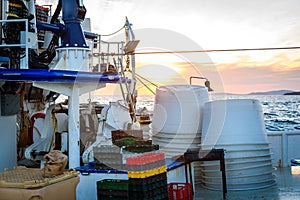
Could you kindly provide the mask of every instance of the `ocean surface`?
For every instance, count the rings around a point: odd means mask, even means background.
[[[300,131],[300,96],[296,95],[210,95],[210,100],[225,99],[256,99],[261,102],[264,114],[264,119],[267,132],[268,131]],[[137,102],[137,108],[141,108],[146,107],[148,111],[153,111],[154,101],[154,96],[139,96]]]

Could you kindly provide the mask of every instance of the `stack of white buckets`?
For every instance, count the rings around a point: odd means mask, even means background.
[[[272,162],[263,119],[262,109],[259,100],[244,99],[208,101],[208,89],[202,86],[188,85],[159,86],[156,91],[154,110],[150,132],[152,136],[152,140],[154,144],[159,144],[160,150],[164,151],[167,157],[171,157],[182,155],[187,149],[198,150],[198,149],[209,150],[213,148],[222,148],[226,150],[225,157],[227,183],[228,190],[240,190],[257,189],[271,186],[275,184],[275,179],[272,173]],[[219,166],[219,161],[206,161],[194,165],[195,182],[201,181],[206,188],[218,190],[222,188],[222,178]]]
[[[153,143],[159,145],[161,150],[165,152],[166,157],[175,157],[179,155],[183,155],[188,149],[199,150],[199,145],[201,141],[201,133],[204,103],[208,101],[208,92],[207,87],[190,85],[172,85],[170,86],[162,86],[157,88],[156,91],[155,101],[153,117],[150,131]],[[195,163],[194,166],[196,182],[200,180],[200,163]]]
[[[227,181],[227,186],[229,190],[245,190],[265,188],[275,184],[275,178],[272,173],[273,169],[269,145],[266,134],[262,108],[259,100],[247,99],[231,99],[229,100],[220,100],[207,102],[204,107],[201,149],[206,150],[214,148],[222,148],[226,150],[225,154],[225,158]],[[218,161],[211,161],[201,163],[201,180],[204,186],[210,189],[222,189],[221,174]]]

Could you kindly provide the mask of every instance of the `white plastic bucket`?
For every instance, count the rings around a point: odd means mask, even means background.
[[[156,89],[155,103],[154,108],[153,118],[152,122],[151,127],[153,133],[161,132],[170,133],[198,133],[201,131],[202,121],[202,112],[204,103],[208,101],[208,92],[207,88],[202,86],[188,85],[171,85],[169,86],[161,86]]]
[[[202,145],[206,145],[210,149],[210,145],[221,144],[247,144],[266,143],[267,139],[263,117],[262,108],[260,103],[258,100],[250,99],[230,99],[228,100],[220,100],[207,102],[204,106],[203,122],[202,131]]]

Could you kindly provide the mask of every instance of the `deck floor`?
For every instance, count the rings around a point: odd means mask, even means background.
[[[271,187],[263,189],[243,191],[227,191],[227,199],[230,200],[270,200],[300,200],[300,175],[292,175],[290,166],[285,168],[281,168],[274,171],[276,178],[277,184]],[[194,199],[205,200],[219,200],[223,199],[222,191],[218,191],[205,189],[199,184],[195,185],[195,194]]]

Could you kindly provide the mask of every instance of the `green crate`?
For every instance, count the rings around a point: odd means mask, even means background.
[[[128,190],[128,180],[111,179],[103,179],[105,180],[98,181],[97,184],[97,190]]]
[[[136,144],[136,140],[138,140],[132,136],[128,136],[126,137],[125,137],[121,139],[115,140],[114,144],[120,147],[123,146],[130,145],[134,145]]]
[[[154,151],[159,150],[159,145],[153,144],[151,145],[129,145],[125,146],[124,151],[126,151],[136,153],[142,153]]]

